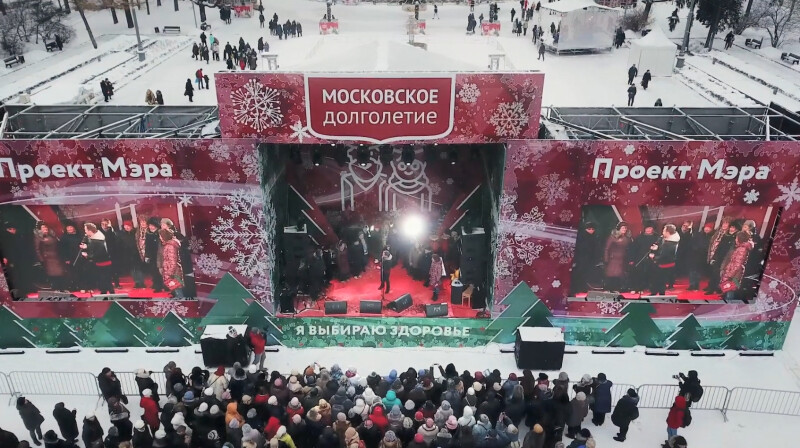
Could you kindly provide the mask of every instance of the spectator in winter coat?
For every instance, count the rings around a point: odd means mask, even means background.
[[[241,446],[243,437],[243,431],[240,426],[238,420],[232,419],[228,425],[226,431],[225,439],[236,447]]]
[[[558,398],[562,395],[568,395],[569,378],[567,372],[560,372],[557,379],[553,381],[553,392],[554,398]]]
[[[628,104],[627,102],[628,107],[632,107],[634,104],[634,102],[637,91],[635,84],[631,84],[628,88],[627,90],[628,96]]]
[[[532,429],[525,437],[523,441],[522,448],[543,448],[545,440],[544,428],[539,424],[535,424]]]
[[[477,423],[472,429],[473,435],[476,441],[480,441],[484,439],[488,433],[488,431],[492,429],[492,425],[487,415],[480,415]]]
[[[140,407],[143,408],[143,414],[142,418],[147,424],[152,432],[155,433],[160,428],[160,424],[158,412],[158,405],[152,397],[152,393],[149,389],[145,389],[142,393],[142,396],[140,400]]]
[[[634,63],[628,70],[628,85],[632,85],[633,83],[634,78],[638,75],[638,70]]]
[[[185,86],[184,96],[188,96],[190,102],[193,102],[193,99],[194,89],[190,79],[187,78],[187,80]]]
[[[361,440],[363,441],[367,448],[377,448],[379,444],[382,437],[382,432],[371,420],[367,419],[366,421],[356,429],[358,433]]]
[[[69,443],[73,443],[77,442],[79,434],[76,417],[76,410],[71,410],[66,409],[64,403],[62,402],[56,404],[53,412],[53,416],[56,420],[63,438]]]
[[[445,400],[446,401],[442,401],[441,405],[434,415],[434,420],[435,424],[439,427],[443,427],[448,418],[454,414],[449,402]]]
[[[382,434],[387,428],[388,424],[388,420],[384,414],[384,410],[381,406],[376,406],[370,415],[369,418],[380,431]]]
[[[81,433],[84,447],[91,447],[97,442],[102,443],[104,432],[94,413],[88,413],[83,421],[83,425]]]
[[[424,442],[429,445],[435,440],[439,431],[438,427],[434,423],[434,419],[428,418],[422,426],[418,429],[418,433],[423,435]]]
[[[690,370],[687,377],[681,373],[679,375],[679,394],[685,396],[687,408],[690,408],[693,401],[699,400],[703,392],[698,376],[698,372],[694,370]]]
[[[519,430],[511,421],[507,416],[501,416],[496,425],[497,439],[501,446],[519,446]]]
[[[396,405],[400,407],[404,406],[400,399],[398,399],[394,390],[389,390],[386,395],[386,396],[382,401],[386,409],[392,409]]]
[[[41,445],[40,439],[44,437],[41,430],[41,425],[44,421],[44,418],[36,406],[25,398],[21,396],[17,399],[16,408],[23,421],[25,427],[30,433],[32,442],[37,445]]]
[[[118,427],[112,426],[109,430],[107,435],[102,445],[106,448],[118,448],[121,441],[120,439]]]
[[[337,414],[337,419],[332,426],[340,441],[341,445],[344,445],[345,437],[345,432],[351,428],[350,422],[348,422],[344,413],[341,412]]]
[[[405,417],[401,411],[399,406],[395,405],[387,415],[387,419],[389,423],[388,428],[398,432],[402,426],[402,422]]]
[[[245,423],[244,419],[238,411],[238,404],[234,402],[227,404],[225,418],[225,422],[226,426],[230,424],[231,420],[238,420],[240,427]]]
[[[348,428],[345,434],[344,444],[342,446],[345,448],[359,448],[360,437],[356,429],[352,428]]]
[[[594,402],[592,406],[593,416],[592,421],[596,426],[600,426],[604,423],[606,414],[611,411],[611,388],[614,384],[610,381],[608,381],[604,373],[599,373],[594,383],[593,390]]]
[[[687,442],[685,438],[679,435],[672,438],[668,441],[668,448],[687,448]]]
[[[567,437],[574,438],[577,433],[580,432],[582,423],[584,419],[588,414],[588,406],[587,397],[584,392],[578,392],[571,402],[570,401],[571,411],[569,417],[567,420]]]
[[[0,427],[0,446],[4,447],[8,447],[15,448],[19,445],[19,441],[15,434],[9,431],[4,430]]]
[[[138,420],[134,425],[134,429],[132,438],[132,442],[133,448],[151,448],[153,445],[153,437],[148,427],[143,420]]]
[[[457,421],[458,425],[463,428],[464,427],[473,427],[476,423],[473,413],[472,408],[466,406],[463,411],[463,415]]]
[[[626,435],[630,424],[633,420],[637,419],[639,415],[637,404],[638,404],[639,398],[635,390],[631,388],[617,403],[611,417],[612,423],[619,427],[619,433],[614,438],[614,440],[622,442],[626,439]]]
[[[127,398],[122,394],[121,385],[114,372],[106,366],[97,377],[99,387],[103,397],[108,401],[112,396],[126,403],[127,403]]]
[[[526,406],[524,396],[524,391],[521,385],[517,384],[512,390],[505,400],[505,413],[511,420],[514,425],[519,426],[525,413]]]
[[[71,448],[75,446],[74,444],[65,441],[58,438],[57,434],[52,430],[48,430],[44,435],[43,441],[45,448]]]
[[[575,438],[566,448],[576,448],[585,447],[588,440],[592,438],[591,432],[586,428],[582,428],[579,432],[575,434]]]
[[[644,90],[647,90],[648,85],[652,78],[652,76],[650,72],[650,70],[646,70],[646,71],[643,75],[642,79],[641,84]]]
[[[393,431],[387,431],[380,443],[380,448],[402,448],[402,442]]]
[[[675,399],[674,403],[670,410],[666,421],[667,425],[667,431],[668,435],[667,442],[678,434],[678,429],[683,426],[685,411],[686,413],[686,399],[682,396],[678,395]]]

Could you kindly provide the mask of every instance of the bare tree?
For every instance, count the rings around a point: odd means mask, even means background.
[[[747,28],[760,28],[760,23],[766,11],[770,0],[749,0],[747,6],[744,16],[737,23],[734,28],[734,32],[740,36]]]
[[[83,22],[89,37],[94,49],[97,49],[98,47],[96,40],[89,24],[85,15],[84,7],[86,4],[86,0],[73,0],[75,10],[78,12]]]
[[[771,45],[776,48],[784,42],[788,34],[792,34],[800,30],[800,0],[774,0],[767,4],[759,22],[760,26],[766,30],[770,37]]]

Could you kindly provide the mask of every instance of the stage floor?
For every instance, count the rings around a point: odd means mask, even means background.
[[[115,294],[127,294],[127,298],[134,299],[160,299],[171,298],[170,292],[153,292],[152,287],[142,288],[134,288],[134,283],[133,278],[129,276],[125,277],[120,277],[120,287],[115,288]],[[76,296],[76,300],[88,300],[95,295],[100,295],[99,291],[86,290],[85,292],[77,291],[71,291],[67,293]],[[38,292],[29,294],[26,299],[28,301],[46,300],[49,298],[40,298]],[[144,280],[146,285],[152,285],[151,281],[149,278]],[[41,292],[52,292],[52,290],[42,289]]]
[[[390,275],[391,291],[383,297],[383,309],[382,316],[391,317],[426,317],[424,305],[439,303],[448,303],[448,317],[459,318],[476,318],[479,310],[474,310],[464,305],[454,305],[450,303],[450,279],[444,280],[439,295],[439,301],[435,302],[432,299],[433,293],[432,288],[423,286],[423,282],[412,279],[404,268],[398,264],[392,270]],[[347,314],[335,315],[329,317],[354,317],[363,316],[374,317],[380,315],[372,314],[360,314],[359,309],[361,300],[382,300],[381,293],[378,288],[380,284],[380,270],[377,264],[371,263],[359,279],[351,278],[343,282],[333,280],[321,299],[314,306],[307,296],[298,296],[295,300],[295,306],[298,311],[295,317],[318,317],[325,316],[324,309],[324,301],[348,301]],[[386,309],[386,304],[407,293],[411,294],[413,301],[412,306],[399,313],[391,310]],[[283,317],[292,315],[279,314]],[[308,303],[308,309],[304,304]]]
[[[706,295],[704,291],[708,284],[707,280],[700,281],[700,290],[696,291],[688,291],[688,278],[687,277],[677,278],[674,284],[674,288],[667,288],[665,296],[676,296],[680,300],[692,301],[709,300],[722,300],[722,295],[718,294]],[[624,291],[620,294],[626,299],[638,299],[644,296],[651,296],[650,292],[646,290],[640,294]],[[585,298],[588,293],[582,292],[575,295],[578,298]]]

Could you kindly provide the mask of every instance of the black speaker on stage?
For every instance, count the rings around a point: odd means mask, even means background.
[[[565,346],[563,335],[559,328],[536,327],[518,327],[516,334],[516,341],[514,350],[517,367],[521,369],[531,369],[556,371],[562,368]]]
[[[464,287],[463,283],[458,280],[454,280],[451,284],[451,303],[455,305],[462,305],[462,295]]]
[[[279,300],[280,312],[287,314],[292,314],[296,312],[294,305],[294,299],[296,295],[296,290],[289,288],[285,288],[280,292]]]
[[[396,312],[401,312],[406,309],[410,307],[413,303],[412,299],[410,294],[404,294],[404,295],[395,300],[391,302],[387,305],[387,309],[392,310]]]
[[[347,314],[347,301],[325,301],[325,315],[342,314]]]
[[[462,232],[461,241],[461,254],[459,267],[460,271],[461,279],[464,284],[474,284],[481,283],[485,280],[487,269],[488,251],[486,235],[483,228],[475,228],[469,233]]]
[[[382,310],[382,304],[380,300],[360,300],[360,313],[365,314],[381,314]]]
[[[435,304],[425,305],[426,317],[443,317],[448,315],[448,306],[445,302],[440,304]]]

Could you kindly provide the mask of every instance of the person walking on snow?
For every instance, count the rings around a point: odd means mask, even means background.
[[[200,52],[200,48],[196,42],[194,42],[192,48],[192,55],[193,59],[197,60],[199,56]]]
[[[191,80],[187,78],[187,80],[185,86],[185,90],[184,95],[188,97],[190,102],[193,102],[193,98],[194,88],[193,88]]]
[[[195,78],[195,82],[198,86],[198,90],[202,90],[203,88],[203,74],[202,69],[198,69],[195,74],[196,80]]]
[[[634,101],[637,91],[635,84],[631,84],[627,90],[628,96],[628,104],[627,102],[628,107],[632,107],[634,103]]]
[[[260,27],[260,28],[264,28],[265,18],[263,14],[263,13],[259,15]]]
[[[649,70],[646,70],[645,75],[644,73],[642,79],[641,84],[645,91],[646,90],[652,78],[652,76]]]
[[[544,61],[545,57],[545,47],[544,42],[541,42],[539,46],[538,51],[539,57],[536,59]]]
[[[675,398],[673,406],[670,409],[666,421],[668,438],[666,443],[678,434],[678,429],[684,426],[686,409],[686,399],[680,395]]]
[[[516,14],[516,11],[513,7],[510,13],[511,15],[511,19],[512,25],[514,22],[514,18]]]
[[[433,18],[439,19],[438,12],[438,7],[435,3],[434,6],[434,11]]]
[[[617,441],[622,442],[626,440],[626,436],[631,422],[635,420],[639,417],[638,404],[639,398],[635,390],[631,388],[627,390],[627,394],[620,399],[615,407],[611,417],[612,423],[620,428],[618,434],[613,439]]]
[[[734,41],[734,35],[733,31],[729,31],[725,38],[725,50],[727,50],[731,48]]]
[[[205,47],[206,43],[206,39],[207,41],[206,34],[203,32],[201,32],[200,37],[201,42]]]
[[[628,72],[628,85],[634,84],[633,83],[634,78],[638,75],[638,70],[634,63],[629,69]]]
[[[42,444],[40,440],[43,436],[41,428],[41,424],[44,422],[44,418],[36,406],[24,397],[18,397],[16,407],[23,421],[25,428],[29,430],[32,442],[37,446]]]
[[[63,438],[69,443],[76,443],[78,439],[79,434],[76,416],[76,410],[67,410],[63,402],[60,402],[55,405],[53,416],[57,422]]]

